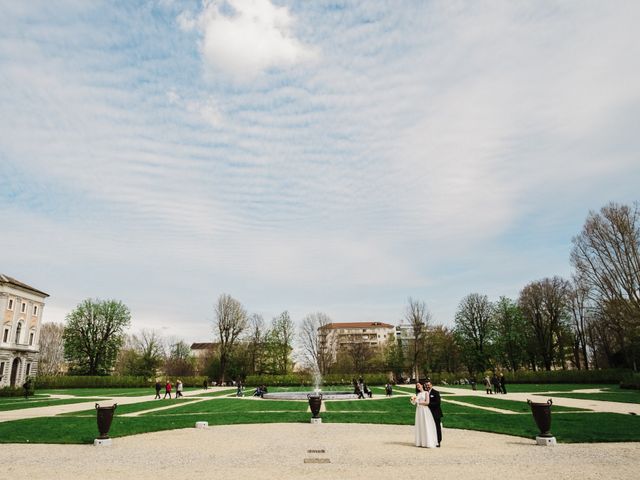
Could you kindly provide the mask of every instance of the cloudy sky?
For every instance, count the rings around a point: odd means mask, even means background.
[[[515,297],[526,283],[546,276],[570,274],[571,237],[578,233],[588,213],[610,201],[629,203],[640,199],[640,1],[515,2],[283,0],[173,1],[0,1],[0,271],[50,293],[44,320],[61,321],[83,298],[120,298],[133,310],[132,332],[148,327],[192,341],[212,339],[213,305],[220,294],[229,293],[268,321],[286,309],[297,322],[309,312],[324,311],[336,321],[380,321],[398,323],[409,296],[427,301],[436,322],[451,325],[460,298],[472,292]]]

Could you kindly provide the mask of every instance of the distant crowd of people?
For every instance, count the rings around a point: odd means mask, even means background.
[[[166,399],[168,395],[169,399],[173,398],[172,397],[173,386],[169,380],[167,380],[164,386],[164,390],[165,392],[164,397],[161,397],[160,393],[163,387],[160,381],[156,381],[155,387],[156,395],[153,399]],[[178,379],[175,386],[175,399],[178,399],[179,397],[183,397],[183,385],[182,380]]]

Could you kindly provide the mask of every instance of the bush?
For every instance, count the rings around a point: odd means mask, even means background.
[[[604,369],[600,370],[566,370],[544,371],[527,371],[503,372],[508,383],[538,383],[542,384],[549,383],[602,384],[617,384],[628,372],[628,370],[614,369]]]
[[[156,383],[143,377],[131,376],[38,376],[36,379],[36,387],[40,389],[56,389],[79,388],[130,388],[151,387]],[[206,377],[204,376],[170,377],[162,376],[162,384],[165,378],[169,378],[174,383],[179,378],[182,380],[184,387],[202,387]]]
[[[627,389],[640,389],[640,373],[629,373],[624,376],[620,382],[620,388]]]
[[[254,387],[259,385],[274,386],[293,386],[310,387],[315,385],[315,381],[313,375],[300,373],[301,374],[277,375],[251,375],[246,377],[245,385]],[[358,379],[360,376],[356,374],[351,375],[347,374],[327,374],[322,377],[321,382],[322,385],[338,385],[351,386],[353,378]],[[384,385],[388,380],[387,374],[368,374],[363,376],[364,381],[369,385]]]
[[[24,389],[19,387],[10,387],[6,387],[0,388],[0,397],[19,397],[24,395]],[[34,393],[30,391],[30,395]]]

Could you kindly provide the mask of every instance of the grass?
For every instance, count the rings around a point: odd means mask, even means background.
[[[640,391],[623,390],[619,389],[617,391],[607,389],[609,390],[597,393],[554,393],[553,397],[561,397],[579,399],[606,401],[639,404],[640,402]]]
[[[29,400],[18,401],[14,403],[6,402],[0,403],[0,411],[4,411],[43,407],[54,406],[87,402],[94,401],[100,401],[95,398],[84,398],[58,399],[45,399],[33,401]]]
[[[522,393],[545,392],[567,392],[580,389],[594,389],[603,388],[603,384],[507,384],[506,387],[508,393]],[[472,390],[471,385],[447,385],[445,388],[466,389],[470,391]],[[484,385],[478,384],[476,389],[479,391],[484,391]]]
[[[204,401],[194,399],[141,401],[135,404],[118,406],[110,434],[115,437],[180,428],[192,428],[196,421],[208,421],[210,425],[258,423],[308,423],[309,417],[307,402],[224,397],[235,392],[233,388],[220,392],[203,393]],[[495,407],[516,412],[521,415],[510,415],[478,409],[471,406],[452,404],[443,397],[444,423],[445,428],[457,428],[500,433],[533,439],[538,432],[526,403],[489,396],[456,396],[455,399],[474,405]],[[595,442],[640,441],[640,416],[606,413],[585,412],[553,405],[552,412],[568,412],[552,416],[552,432],[560,442]],[[0,422],[0,443],[91,443],[97,434],[94,409],[57,416]],[[378,395],[377,390],[374,399],[325,401],[326,411],[321,414],[324,423],[356,423],[413,425],[415,412],[406,395],[398,395],[388,399]],[[68,400],[36,399],[20,402],[18,398],[0,399],[0,410],[17,404],[19,409],[42,405],[48,402],[75,403],[94,399],[82,397]],[[83,389],[82,393],[94,392],[94,397],[114,391],[131,396],[131,390],[143,390],[146,396],[150,389]],[[601,394],[585,394],[588,399],[600,395],[618,396],[628,394],[612,388]],[[123,414],[138,412],[167,406],[175,407],[165,410],[153,411],[134,417],[124,417]],[[557,385],[534,386],[534,391],[539,392],[557,389]],[[584,385],[562,385],[566,394],[577,388],[590,388]],[[413,386],[400,386],[395,392],[413,393]],[[633,399],[639,392],[629,392]]]
[[[486,396],[488,397],[468,396],[456,396],[451,398],[451,400],[467,403],[484,407],[498,408],[503,410],[507,410],[519,413],[530,413],[531,409],[528,403],[520,401],[497,399],[501,397]],[[567,412],[586,411],[583,409],[572,407],[564,407],[553,405],[553,412]],[[447,403],[447,399],[443,399],[443,402]]]

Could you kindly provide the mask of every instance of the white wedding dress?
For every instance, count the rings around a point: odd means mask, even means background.
[[[417,395],[416,402],[415,427],[415,443],[417,447],[436,448],[437,446],[437,432],[435,422],[432,414],[428,406],[420,405],[421,402],[429,402],[428,392],[421,392]]]

